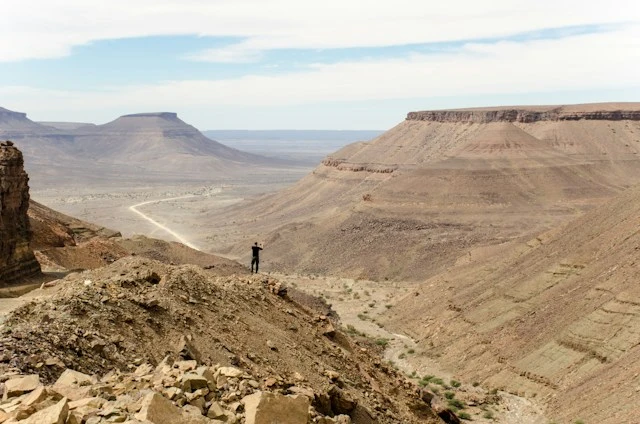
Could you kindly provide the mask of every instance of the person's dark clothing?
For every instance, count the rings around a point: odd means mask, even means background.
[[[251,270],[252,274],[253,273],[254,263],[255,265],[255,272],[258,273],[259,263],[259,251],[263,249],[255,244],[253,247],[252,245],[252,253]]]

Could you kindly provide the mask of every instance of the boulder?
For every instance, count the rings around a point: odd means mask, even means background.
[[[25,420],[20,421],[21,424],[65,424],[67,419],[69,410],[68,407],[68,400],[64,398],[54,405],[44,409],[35,413]]]
[[[218,402],[212,402],[207,414],[207,417],[214,419],[218,419],[222,420],[225,416],[225,411],[220,405]]]
[[[5,391],[3,397],[4,400],[30,392],[36,389],[40,384],[40,380],[38,375],[33,374],[31,375],[23,376],[15,378],[10,379],[5,382]]]
[[[22,401],[22,405],[29,406],[37,404],[43,401],[47,398],[48,393],[44,386],[39,386],[34,390],[30,392]]]
[[[242,399],[245,408],[246,424],[271,424],[276,423],[299,424],[306,424],[308,419],[308,413],[310,404],[308,398],[304,396],[286,396],[275,393],[259,391]]]
[[[188,373],[184,374],[181,380],[181,387],[184,392],[193,392],[199,389],[208,387],[208,381],[205,377],[198,375],[194,373]]]
[[[241,376],[245,373],[243,371],[237,368],[233,367],[221,367],[218,369],[218,373],[223,376],[227,377],[236,378]]]
[[[63,396],[73,401],[77,401],[85,398],[92,397],[93,393],[92,384],[96,383],[96,380],[91,376],[69,369],[65,370],[52,387],[53,390]]]
[[[152,392],[145,396],[142,401],[142,407],[139,412],[135,415],[136,420],[147,421],[154,424],[210,424],[210,420],[203,416],[192,415],[173,404],[172,402],[156,392]]]

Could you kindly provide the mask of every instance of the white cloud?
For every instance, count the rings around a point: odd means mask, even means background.
[[[254,75],[238,78],[209,80],[172,81],[150,85],[112,87],[108,90],[84,92],[45,90],[29,87],[0,87],[0,95],[4,105],[33,113],[53,108],[63,108],[73,115],[73,111],[102,110],[119,110],[123,113],[146,111],[173,110],[227,106],[261,107],[310,104],[322,102],[420,98],[431,98],[441,96],[470,96],[484,94],[506,94],[557,91],[608,89],[640,86],[640,25],[602,34],[578,35],[557,40],[536,40],[524,42],[506,42],[495,44],[468,44],[460,51],[426,55],[413,55],[404,59],[356,61],[333,64],[318,64],[306,70],[276,75]]]
[[[227,50],[203,52],[199,59],[247,60],[262,51],[277,48],[323,48],[394,45],[498,36],[555,27],[640,21],[640,7],[636,0],[618,0],[614,7],[592,0],[541,0],[524,4],[510,0],[493,0],[489,3],[470,0],[433,1],[421,0],[368,1],[362,0],[326,0],[319,2],[288,0],[23,0],[4,7],[0,16],[0,61],[13,61],[34,58],[49,58],[67,55],[73,47],[97,40],[143,36],[188,34],[243,37],[245,41]]]

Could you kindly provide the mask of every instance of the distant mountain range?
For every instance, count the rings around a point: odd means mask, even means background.
[[[92,180],[145,179],[206,179],[215,176],[223,176],[253,168],[270,168],[287,164],[284,160],[245,152],[226,146],[205,136],[194,127],[179,119],[176,113],[166,112],[125,115],[104,125],[52,122],[39,123],[29,120],[26,114],[0,108],[0,138],[13,140],[23,152],[28,172],[40,184],[57,179],[77,182],[80,177]]]

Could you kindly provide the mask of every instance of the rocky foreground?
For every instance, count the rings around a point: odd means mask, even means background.
[[[0,422],[7,424],[17,422],[25,424],[69,424],[128,423],[183,424],[261,423],[284,422],[292,424],[305,424],[310,421],[324,424],[353,422],[348,414],[357,408],[357,402],[335,385],[323,399],[322,411],[333,416],[327,416],[310,405],[315,396],[312,390],[306,387],[302,375],[286,389],[271,389],[281,383],[274,379],[260,384],[261,379],[233,366],[204,366],[193,360],[170,361],[168,357],[155,367],[145,362],[126,374],[115,370],[99,379],[67,368],[53,385],[46,386],[41,383],[38,375],[4,375],[4,396],[0,408]]]
[[[32,295],[35,300],[12,312],[0,326],[0,392],[4,394],[0,409],[0,423],[80,423],[135,422],[154,423],[345,423],[384,423],[443,422],[429,405],[434,395],[406,381],[392,366],[380,360],[375,343],[365,340],[353,340],[336,328],[338,323],[289,297],[287,288],[274,279],[258,276],[249,277],[221,276],[195,265],[172,266],[138,256],[121,258],[108,267],[72,274]],[[439,411],[451,423],[458,419],[448,410]]]

